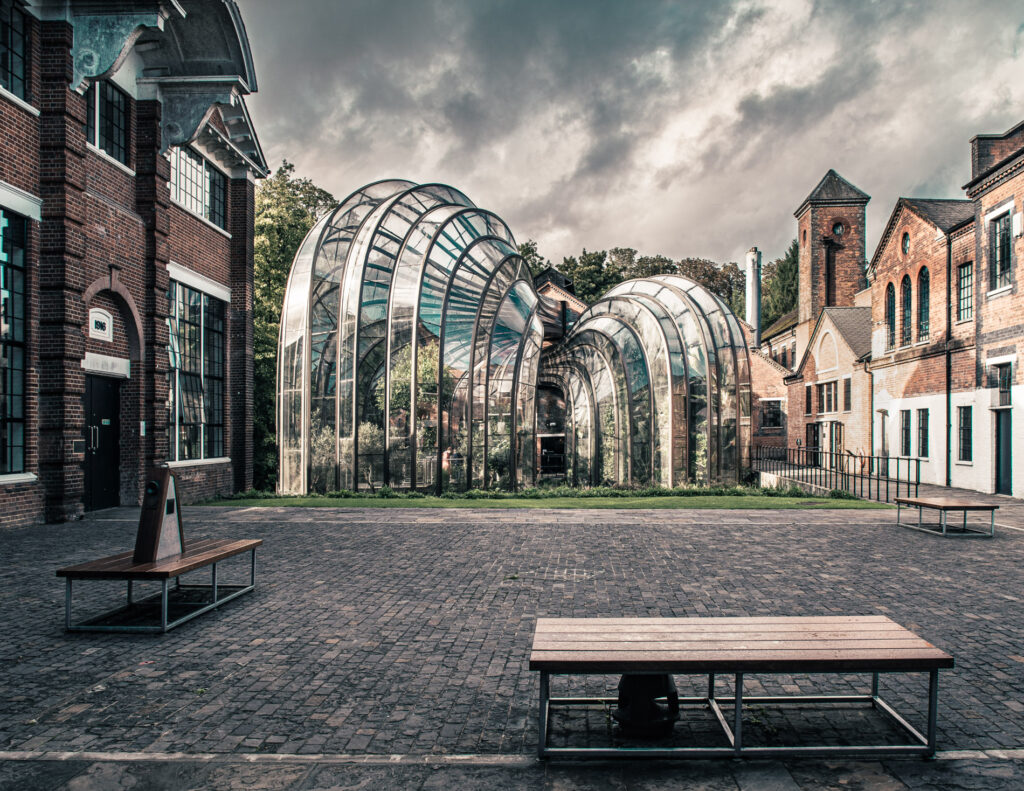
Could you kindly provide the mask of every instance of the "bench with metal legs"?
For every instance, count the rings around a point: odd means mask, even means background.
[[[262,539],[238,540],[208,540],[195,542],[187,552],[157,563],[137,564],[132,559],[132,553],[124,553],[100,560],[61,569],[56,574],[65,577],[65,628],[70,631],[132,632],[163,633],[255,589],[256,563],[256,548],[262,544]],[[78,623],[72,623],[73,584],[75,580],[124,580],[126,584],[126,605]],[[225,584],[220,578],[218,564],[227,559],[249,551],[249,578],[247,583]],[[211,566],[210,584],[181,583],[182,574]],[[135,582],[154,581],[159,583],[161,590],[140,599],[135,599]],[[158,617],[147,623],[130,623],[134,616],[148,610],[147,606],[158,602]],[[188,592],[197,592],[199,597],[187,597]],[[172,607],[176,612],[172,618]]]
[[[983,503],[958,500],[951,498],[906,498],[898,497],[894,499],[897,506],[897,525],[903,527],[946,537],[994,537],[994,513],[1000,506]],[[990,526],[987,532],[967,525],[967,514],[974,511],[982,512],[988,511],[990,515]],[[939,529],[923,526],[923,509],[937,510],[939,514]],[[917,508],[918,514],[917,524],[902,522],[901,510],[904,506]],[[949,528],[948,511],[961,511],[963,515],[962,526],[958,528]]]
[[[933,756],[936,749],[938,669],[954,667],[954,658],[884,616],[809,616],[805,617],[609,618],[538,618],[529,667],[540,672],[538,723],[538,755],[542,758],[685,758],[872,755],[876,754]],[[707,675],[707,695],[679,698],[678,705],[705,708],[713,713],[725,736],[726,746],[691,746],[551,747],[551,709],[565,707],[607,707],[619,700],[621,720],[621,697],[551,697],[552,675],[606,675]],[[744,707],[789,704],[869,704],[910,738],[897,744],[749,746],[744,742],[743,719]],[[743,693],[746,675],[868,673],[872,681],[868,694],[837,695],[748,696]],[[910,723],[879,695],[879,673],[928,673],[928,715],[924,734]],[[716,677],[723,675],[733,676],[734,694],[725,698],[716,694]],[[733,706],[731,724],[722,706]]]
[[[833,756],[838,755],[869,755],[876,754],[933,756],[936,748],[937,705],[938,701],[938,669],[929,672],[928,713],[926,733],[922,734],[879,695],[878,684],[879,672],[871,673],[871,690],[869,694],[845,695],[744,696],[744,673],[726,674],[734,677],[734,696],[723,697],[715,693],[716,673],[708,673],[708,692],[706,697],[679,697],[679,705],[708,708],[715,715],[728,743],[728,747],[698,747],[694,746],[662,747],[549,747],[551,711],[553,707],[607,707],[616,703],[616,697],[550,697],[550,674],[541,670],[538,727],[538,754],[540,758],[676,758]],[[743,707],[787,704],[869,704],[883,714],[911,739],[906,744],[854,745],[747,746],[743,740]],[[722,709],[722,705],[733,707],[731,722]]]

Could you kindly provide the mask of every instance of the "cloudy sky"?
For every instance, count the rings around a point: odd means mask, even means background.
[[[504,218],[520,242],[532,237],[553,262],[586,249],[630,246],[644,253],[741,261],[744,250],[757,244],[768,260],[781,254],[795,234],[794,210],[830,167],[872,196],[868,209],[868,257],[898,196],[959,197],[970,176],[969,138],[978,133],[1002,133],[1024,119],[1024,0],[698,2],[638,0],[239,0],[255,57],[260,91],[249,103],[265,152],[274,167],[284,158],[340,199],[364,183],[387,177],[450,183]]]

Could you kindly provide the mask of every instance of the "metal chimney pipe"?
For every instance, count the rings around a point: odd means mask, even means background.
[[[762,255],[756,246],[750,249],[746,255],[745,273],[746,283],[746,323],[753,328],[752,341],[752,346],[759,347],[761,342],[761,269]]]

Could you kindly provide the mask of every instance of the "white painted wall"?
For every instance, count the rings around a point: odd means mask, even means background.
[[[993,387],[951,394],[951,485],[987,493],[995,492],[995,409],[997,392]],[[912,454],[916,459],[918,452],[917,429],[917,409],[929,409],[929,455],[921,458],[921,482],[945,485],[946,434],[945,429],[945,394],[941,393],[896,400],[883,391],[875,395],[873,420],[875,431],[874,454],[882,454],[880,409],[888,410],[888,448],[891,456],[900,455],[900,410],[910,409],[912,413]],[[1012,479],[1012,496],[1024,499],[1024,385],[1016,385],[1011,389]],[[969,462],[959,462],[958,406],[973,406],[973,459]]]

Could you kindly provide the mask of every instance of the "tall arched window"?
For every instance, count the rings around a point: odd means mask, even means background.
[[[928,339],[930,331],[929,315],[930,307],[930,278],[928,269],[925,267],[919,272],[918,287],[918,341]]]
[[[900,341],[901,345],[910,345],[912,338],[912,291],[911,282],[909,276],[904,275],[901,285],[901,328]]]
[[[886,288],[885,305],[886,339],[886,349],[892,349],[895,345],[895,290],[893,284],[889,283]]]

